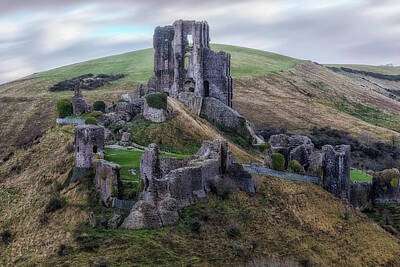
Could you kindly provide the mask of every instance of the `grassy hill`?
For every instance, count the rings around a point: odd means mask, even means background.
[[[371,72],[389,75],[400,75],[400,66],[379,66],[367,65],[347,64],[325,64],[326,66],[333,67],[344,67],[362,71]]]
[[[208,199],[184,210],[178,225],[160,230],[146,231],[107,230],[103,227],[89,228],[87,222],[91,211],[107,218],[113,214],[99,206],[88,179],[76,184],[68,184],[75,158],[69,148],[73,140],[73,126],[55,126],[55,105],[58,99],[72,96],[74,92],[51,92],[47,89],[57,82],[87,73],[100,74],[125,73],[126,77],[96,90],[83,92],[89,103],[102,99],[107,103],[116,102],[123,93],[136,93],[138,83],[146,82],[153,72],[153,49],[147,49],[72,65],[40,73],[0,86],[0,159],[8,155],[9,160],[0,163],[0,265],[21,266],[37,265],[74,266],[79,265],[88,266],[105,261],[113,266],[148,265],[154,263],[161,265],[265,265],[271,263],[335,266],[340,265],[361,266],[400,265],[400,248],[398,241],[370,220],[315,185],[283,181],[268,177],[256,177],[257,194],[253,198],[237,191],[226,199],[213,195]],[[333,72],[320,65],[254,49],[214,44],[213,49],[226,51],[232,54],[232,74],[234,78],[234,106],[260,129],[265,126],[284,127],[293,132],[306,132],[312,127],[330,126],[337,129],[346,130],[355,135],[367,130],[385,141],[398,132],[400,104],[373,89],[362,86],[349,78]],[[175,118],[162,124],[133,125],[133,137],[145,144],[153,141],[168,147],[174,146],[178,153],[196,150],[202,140],[227,137],[212,125],[188,112],[182,104],[170,99],[169,104],[177,114]],[[246,147],[240,147],[231,142],[230,147],[237,158],[243,162],[260,160],[259,153]],[[131,161],[126,167],[138,167]]]

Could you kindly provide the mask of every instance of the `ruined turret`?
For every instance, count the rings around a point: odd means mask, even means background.
[[[340,145],[336,146],[326,145],[322,147],[323,154],[324,154],[322,163],[323,169],[323,186],[327,191],[340,198],[344,200],[349,200],[350,180],[350,145]]]
[[[88,111],[88,107],[84,98],[83,97],[80,85],[76,85],[74,91],[74,95],[71,100],[73,108],[73,114],[76,115],[80,115],[85,113]]]
[[[75,128],[75,165],[74,174],[71,180],[72,182],[76,181],[83,175],[93,170],[95,157],[95,154],[99,155],[99,159],[103,157],[104,143],[104,128],[99,126],[91,125],[80,125]]]

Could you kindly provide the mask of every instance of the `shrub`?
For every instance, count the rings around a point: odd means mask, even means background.
[[[271,159],[271,168],[274,170],[280,171],[284,171],[285,169],[285,159],[283,155],[279,153],[272,153],[270,157]]]
[[[68,116],[71,116],[73,112],[73,109],[71,101],[67,99],[60,99],[57,103],[57,107],[58,115],[60,118],[64,118]]]
[[[104,113],[105,111],[106,105],[104,101],[96,101],[95,103],[94,101],[93,108],[96,111],[100,111]]]
[[[75,149],[73,144],[74,143],[70,142],[66,145],[66,150],[69,155],[71,153],[74,152]]]
[[[227,230],[227,233],[228,237],[233,238],[239,237],[241,235],[241,231],[239,227],[237,225],[233,224],[229,225],[229,226]]]
[[[45,212],[48,213],[49,213],[53,212],[62,208],[66,205],[66,200],[57,193],[56,193],[54,194],[53,194],[45,208]]]
[[[290,161],[288,168],[290,172],[299,174],[300,173],[302,172],[302,167],[300,163],[296,160],[291,160],[293,161]]]
[[[3,231],[0,235],[1,235],[2,242],[6,245],[8,245],[12,240],[12,235],[10,231],[8,230]]]
[[[150,94],[146,96],[146,101],[149,106],[156,109],[162,109],[167,110],[167,94],[163,93],[157,93],[153,94]]]
[[[262,152],[263,152],[268,149],[270,148],[270,146],[268,142],[266,142],[258,146],[258,149]]]
[[[85,124],[97,125],[97,123],[98,123],[96,118],[92,117],[88,117],[85,121]]]
[[[98,118],[102,116],[104,114],[100,111],[94,111],[91,113],[91,117]]]

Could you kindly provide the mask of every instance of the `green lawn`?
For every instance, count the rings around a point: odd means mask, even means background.
[[[119,197],[123,199],[132,199],[137,196],[138,192],[142,190],[142,182],[140,178],[140,162],[143,152],[141,151],[127,150],[117,149],[105,148],[104,152],[105,156],[105,160],[121,165],[120,176],[122,183],[122,190]],[[162,157],[187,158],[187,155],[177,154],[161,154]],[[132,169],[136,170],[136,174],[134,176],[130,170]]]
[[[372,180],[372,176],[367,174],[360,170],[351,170],[350,173],[350,180],[352,181],[367,182],[371,182]]]

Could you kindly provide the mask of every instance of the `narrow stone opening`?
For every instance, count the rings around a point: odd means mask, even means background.
[[[190,34],[188,34],[187,37],[187,41],[188,47],[193,47],[193,36]]]
[[[203,85],[204,83],[204,97],[209,97],[209,81],[204,81]]]
[[[191,80],[186,80],[184,84],[184,91],[187,92],[194,92],[195,88],[195,84],[193,80],[189,79]]]
[[[185,53],[184,62],[184,67],[185,71],[187,71],[189,67],[190,62],[190,58],[192,54],[189,50],[188,52]]]
[[[97,146],[95,144],[93,147],[93,153],[97,153]]]

